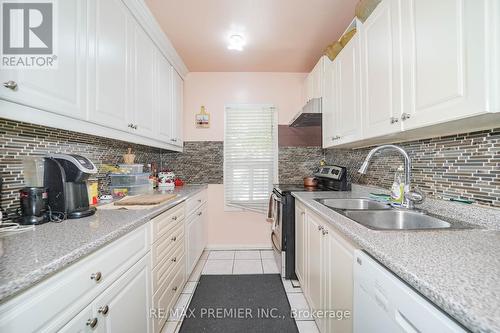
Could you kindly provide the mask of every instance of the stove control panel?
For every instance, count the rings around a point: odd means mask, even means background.
[[[338,166],[324,166],[317,168],[314,173],[314,176],[317,177],[327,178],[336,180],[340,180],[343,177],[346,170],[345,168]]]

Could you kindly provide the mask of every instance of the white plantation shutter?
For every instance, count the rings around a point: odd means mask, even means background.
[[[224,178],[225,200],[227,206],[260,212],[266,212],[269,197],[277,172],[277,113],[275,108],[270,106],[251,106],[238,106],[226,107],[225,118],[224,163]]]

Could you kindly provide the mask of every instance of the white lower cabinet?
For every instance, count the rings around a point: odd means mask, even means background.
[[[58,331],[61,333],[77,333],[94,332],[94,328],[97,328],[98,320],[94,315],[92,303],[88,305],[88,306],[74,317],[65,325]]]
[[[189,277],[204,250],[207,243],[207,222],[208,224],[207,215],[207,191],[205,190],[194,197],[189,199],[186,204],[187,211],[186,232],[185,230],[186,238],[185,236],[186,244],[186,272]]]
[[[135,275],[146,274],[149,280],[150,269],[141,272],[135,271],[129,274],[131,267],[137,267],[137,262],[149,261],[150,238],[150,224],[148,223],[72,265],[7,302],[0,304],[0,332],[52,332],[61,330],[64,326],[79,327],[78,318],[82,317],[82,312],[87,313],[87,306],[94,303],[95,299],[110,292],[121,285],[131,283],[134,279]],[[150,288],[144,286],[140,292],[143,296],[150,292]],[[150,317],[144,311],[137,314],[146,320]],[[93,315],[85,319],[85,324],[88,319],[98,318],[96,311],[92,311]],[[149,326],[144,326],[142,331],[149,332]],[[113,306],[126,307],[115,302]],[[142,307],[151,304],[146,302]]]
[[[151,276],[152,292],[152,308],[155,314],[152,316],[153,326],[152,331],[156,333],[161,331],[167,320],[169,315],[183,288],[187,279],[186,272],[186,251],[184,238],[185,236],[185,204],[181,203],[156,217],[151,221],[152,225],[152,249],[151,264],[152,272]]]
[[[331,227],[327,221],[307,209],[300,203],[296,203],[296,239],[300,240],[296,244],[296,273],[312,311],[326,311],[325,315],[320,315],[315,318],[317,325],[321,332],[328,333],[338,332],[343,333],[352,332],[353,286],[353,254],[356,249],[354,245],[343,237]]]
[[[79,332],[150,332],[149,305],[150,307],[149,282],[150,269],[149,264],[149,255],[146,255],[108,288],[91,304],[78,314],[58,332]]]
[[[95,316],[91,321],[96,319],[99,327],[99,332],[128,332],[132,333],[137,332],[151,332],[151,321],[149,318],[149,313],[151,301],[150,292],[150,259],[148,254],[138,262],[118,280],[97,298],[93,303],[93,313]]]
[[[0,305],[0,332],[108,332],[113,333],[160,332],[185,285],[187,278],[206,245],[207,190],[203,190],[186,201],[173,207],[154,218],[149,222],[65,269],[10,300]],[[191,228],[186,226],[186,219],[192,219]],[[186,256],[192,262],[187,266]],[[190,250],[186,255],[186,243]],[[191,241],[184,241],[191,236]]]
[[[295,269],[298,280],[302,282],[302,288],[305,293],[307,289],[306,273],[305,270],[305,254],[306,246],[305,248],[306,240],[306,221],[305,216],[306,212],[305,208],[301,203],[296,200],[295,203],[295,219],[296,223],[295,232],[295,242],[296,246],[295,261]]]

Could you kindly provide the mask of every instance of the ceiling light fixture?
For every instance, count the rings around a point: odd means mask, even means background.
[[[227,48],[230,50],[242,51],[245,44],[245,40],[242,35],[238,34],[234,34],[229,37],[229,43]]]

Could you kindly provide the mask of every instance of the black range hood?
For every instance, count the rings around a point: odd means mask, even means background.
[[[318,126],[322,125],[322,98],[313,98],[307,102],[302,109],[292,120],[289,126],[292,127],[301,127]]]

